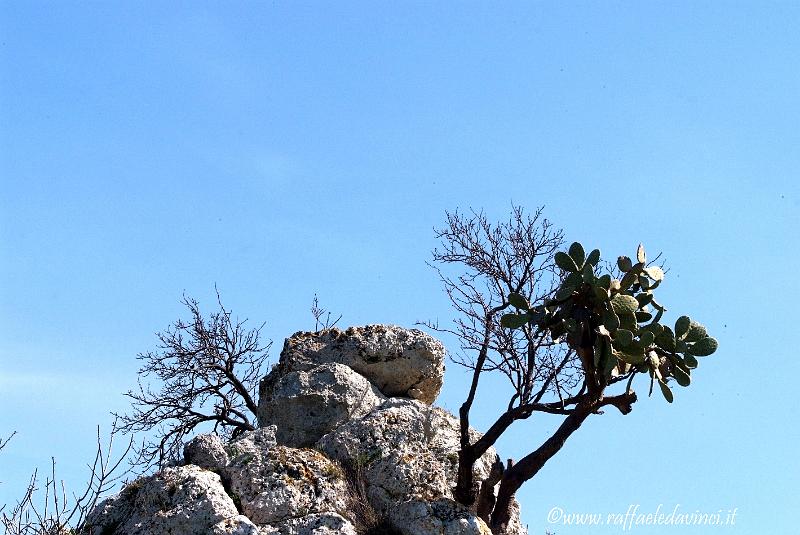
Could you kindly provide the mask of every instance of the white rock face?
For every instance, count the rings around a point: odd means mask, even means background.
[[[454,501],[446,499],[440,499],[430,502],[413,500],[401,503],[391,509],[389,514],[395,524],[403,526],[403,535],[492,535],[490,530],[482,520],[476,517],[464,507]]]
[[[346,365],[365,377],[385,395],[410,397],[428,404],[433,403],[442,387],[445,350],[441,342],[419,330],[383,325],[368,325],[361,327],[352,327],[344,331],[334,328],[316,333],[298,332],[286,340],[278,364],[262,383],[262,395],[281,377],[293,371],[307,371],[321,364],[332,362]]]
[[[457,419],[442,409],[431,407],[414,400],[394,398],[360,420],[351,421],[325,436],[317,443],[317,447],[331,457],[342,461],[355,460],[363,472],[371,502],[385,512],[398,503],[411,499],[433,500],[443,497],[451,498],[456,476],[459,444],[459,424]],[[476,478],[482,479],[487,476],[496,454],[491,448],[475,465]]]
[[[219,475],[192,465],[166,468],[156,474],[132,483],[118,496],[102,502],[89,515],[86,522],[90,535],[143,535],[155,533],[169,533],[173,535],[191,535],[199,533],[214,533],[219,534],[248,533],[247,529],[254,527],[250,521],[240,516],[232,499],[225,491]]]
[[[323,513],[321,514],[313,514],[300,518],[288,520],[278,527],[272,527],[262,528],[261,535],[357,535],[357,532],[352,524],[345,518],[335,513]]]
[[[212,535],[261,535],[261,530],[244,515],[238,515],[238,516],[226,519],[214,525],[211,531]]]
[[[205,434],[197,436],[184,446],[184,459],[187,464],[191,464],[208,469],[213,469],[227,465],[228,461],[228,456],[225,450],[225,445],[220,437],[215,434]]]
[[[297,449],[280,446],[265,448],[253,448],[250,436],[232,443],[228,448],[230,463],[221,470],[229,485],[229,490],[241,506],[243,513],[256,524],[275,524],[314,513],[343,512],[347,510],[347,487],[340,469],[321,453],[310,449]]]
[[[368,380],[347,366],[336,363],[328,363],[313,368],[308,371],[293,371],[283,376],[267,391],[263,392],[260,399],[258,419],[261,425],[275,425],[277,443],[295,447],[309,447],[324,435],[350,420],[364,416],[386,399]]]

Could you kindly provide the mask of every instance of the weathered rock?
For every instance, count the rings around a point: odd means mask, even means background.
[[[227,465],[228,461],[228,456],[222,439],[217,434],[203,434],[195,437],[184,446],[184,459],[187,464],[193,464],[202,468],[211,469],[215,469]]]
[[[402,535],[492,535],[490,530],[483,521],[463,506],[449,499],[443,498],[429,502],[415,500],[399,503],[388,512],[394,526],[401,526]]]
[[[414,499],[428,501],[444,497],[451,498],[457,469],[459,442],[459,424],[456,418],[442,409],[430,407],[414,400],[392,398],[363,418],[349,422],[323,437],[317,444],[318,448],[333,458],[345,462],[355,462],[366,480],[368,497],[377,510],[386,511],[398,503]],[[476,478],[486,478],[496,455],[491,448],[475,465]],[[478,440],[476,432],[472,440]]]
[[[445,349],[441,342],[419,330],[383,325],[369,325],[362,327],[350,327],[345,332],[335,328],[317,332],[298,332],[286,340],[279,362],[262,382],[260,394],[264,396],[281,377],[294,371],[307,371],[321,364],[333,362],[348,366],[365,377],[385,395],[410,397],[431,405],[437,396],[443,382]]]
[[[212,529],[212,535],[261,535],[261,530],[244,515],[238,515],[238,516],[226,519],[214,525]]]
[[[140,479],[129,485],[118,495],[99,504],[87,517],[86,524],[91,535],[142,535],[156,533],[169,533],[173,535],[191,535],[199,533],[215,533],[219,535],[236,533],[245,534],[252,524],[246,518],[240,517],[232,498],[225,492],[219,475],[192,465],[178,467],[169,467],[152,476]]]
[[[296,449],[283,446],[261,447],[252,439],[258,433],[248,433],[227,448],[230,461],[222,472],[229,485],[230,492],[239,503],[244,514],[256,524],[275,524],[313,513],[344,512],[347,508],[347,487],[340,468],[319,452],[308,449]]]
[[[262,455],[264,452],[277,445],[276,434],[276,426],[272,425],[246,432],[225,446],[227,457],[229,462],[235,457],[246,453],[252,456]],[[218,468],[222,469],[227,465],[219,465]]]
[[[277,443],[295,447],[305,447],[313,445],[319,438],[350,420],[362,417],[386,399],[368,380],[347,366],[336,363],[326,363],[306,371],[293,371],[279,378],[270,390],[261,394],[258,417],[261,425],[275,425]]]
[[[313,514],[298,518],[288,520],[284,522],[277,527],[270,526],[262,528],[261,535],[357,535],[357,531],[349,521],[337,513],[325,513]]]
[[[297,333],[287,340],[279,362],[261,384],[258,420],[261,427],[226,444],[217,435],[200,435],[184,447],[185,466],[168,468],[126,486],[119,495],[102,502],[89,514],[90,535],[142,535],[151,533],[233,535],[355,535],[360,532],[414,535],[491,535],[484,522],[453,499],[459,451],[459,421],[445,410],[431,406],[442,384],[444,349],[439,342],[422,332],[390,326],[368,326],[341,331],[332,329],[316,333]],[[497,455],[492,448],[474,464],[476,482],[485,479]],[[519,520],[519,505],[514,501],[508,535],[526,534]],[[479,434],[471,430],[471,440],[478,440]]]

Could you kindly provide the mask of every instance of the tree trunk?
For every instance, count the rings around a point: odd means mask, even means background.
[[[462,447],[459,451],[459,458],[456,485],[454,492],[455,499],[460,503],[467,506],[473,505],[476,499],[478,490],[478,486],[474,480],[473,473],[473,467],[476,460],[471,447],[466,448]]]
[[[496,503],[492,514],[490,527],[495,535],[500,535],[505,533],[510,520],[512,500],[516,492],[524,482],[534,477],[547,461],[555,455],[563,446],[568,437],[577,430],[594,409],[595,403],[588,405],[579,405],[574,412],[568,416],[554,434],[537,449],[506,470],[501,480]]]

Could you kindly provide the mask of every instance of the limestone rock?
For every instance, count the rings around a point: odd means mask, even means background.
[[[321,513],[333,511],[344,512],[347,507],[347,487],[340,468],[319,452],[309,449],[296,449],[283,446],[261,447],[252,439],[257,433],[249,433],[227,447],[230,461],[222,473],[228,482],[230,491],[240,505],[244,514],[257,525],[274,524],[313,513]]]
[[[126,487],[122,493],[99,504],[87,517],[88,533],[92,535],[143,535],[155,533],[169,533],[173,535],[191,535],[199,533],[234,534],[253,533],[251,529],[252,523],[240,516],[232,499],[226,493],[218,474],[192,465],[177,467],[169,467],[152,476],[140,479]]]
[[[433,500],[444,497],[451,498],[456,476],[459,444],[459,424],[456,418],[442,409],[427,406],[415,400],[392,398],[360,420],[353,420],[326,435],[317,443],[317,447],[331,457],[344,462],[355,462],[366,480],[368,497],[375,507],[385,512],[398,503],[412,499]],[[476,478],[482,479],[487,476],[496,455],[491,448],[475,465]]]
[[[401,526],[402,535],[492,535],[490,530],[486,524],[463,506],[451,500],[443,498],[430,502],[415,500],[401,503],[391,509],[389,515],[394,525]]]
[[[313,514],[283,522],[279,527],[268,527],[262,528],[261,535],[358,535],[354,527],[347,519],[336,513],[325,513]]]
[[[214,525],[212,529],[212,535],[261,535],[261,530],[244,515],[237,515],[236,517],[228,518]]]
[[[273,385],[283,376],[294,371],[307,371],[321,364],[333,362],[348,366],[365,377],[385,395],[410,397],[428,404],[432,404],[442,387],[445,349],[441,342],[419,330],[387,325],[368,325],[361,327],[350,327],[345,332],[335,328],[317,332],[298,332],[286,340],[279,362],[261,384],[261,396],[267,394]]]
[[[213,469],[225,466],[228,462],[228,456],[222,439],[217,434],[203,434],[195,437],[188,443],[184,447],[184,459],[187,464],[193,464],[202,468]]]
[[[261,425],[277,425],[276,436],[278,443],[294,447],[305,447],[313,445],[319,438],[350,420],[362,417],[384,401],[385,397],[366,379],[347,366],[336,363],[326,363],[308,370],[293,371],[281,377],[260,399],[258,417]]]
[[[151,533],[233,535],[356,535],[361,532],[409,535],[491,535],[485,523],[453,499],[459,451],[459,420],[445,410],[431,406],[442,384],[444,349],[437,340],[419,331],[390,326],[374,326],[296,334],[287,339],[279,362],[261,384],[258,417],[260,427],[226,443],[216,435],[198,435],[184,447],[185,466],[169,467],[127,485],[120,494],[101,502],[87,517],[89,535],[143,535]],[[484,480],[497,456],[492,447],[474,464],[475,479]],[[516,501],[507,535],[525,535]],[[472,442],[480,435],[471,430]]]

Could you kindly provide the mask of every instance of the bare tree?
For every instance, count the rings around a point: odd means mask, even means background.
[[[501,313],[511,306],[507,298],[509,294],[531,295],[531,302],[541,304],[552,296],[559,282],[553,255],[563,243],[563,232],[542,216],[542,209],[528,216],[521,207],[514,207],[508,220],[494,225],[483,212],[447,213],[447,226],[435,232],[442,245],[433,251],[433,259],[448,298],[458,314],[451,329],[428,323],[431,328],[456,335],[460,341],[462,352],[454,361],[472,370],[472,379],[466,400],[459,411],[461,433],[456,497],[462,503],[472,505],[481,498],[475,509],[486,521],[493,508],[493,488],[502,474],[502,464],[495,464],[493,481],[479,482],[473,481],[473,465],[514,421],[527,418],[536,410],[556,412],[562,408],[543,404],[543,397],[549,394],[558,399],[568,398],[579,382],[579,364],[576,354],[531,329],[514,330],[505,328],[499,322]],[[506,376],[512,387],[507,407],[481,439],[473,443],[469,437],[470,415],[482,372],[498,371]],[[448,275],[445,266],[452,264],[464,270],[457,275]]]
[[[580,244],[572,244],[568,254],[557,250],[562,246],[562,232],[553,228],[540,209],[528,217],[520,207],[513,207],[509,220],[493,225],[482,212],[447,214],[447,226],[435,232],[442,245],[432,253],[447,295],[458,314],[452,329],[428,323],[429,328],[454,334],[461,340],[462,354],[455,360],[473,371],[467,398],[460,408],[460,446],[455,499],[474,508],[497,535],[506,532],[515,493],[524,482],[532,478],[591,414],[600,413],[604,406],[613,406],[627,415],[637,398],[630,385],[637,372],[650,373],[651,388],[656,379],[668,402],[673,398],[666,381],[674,379],[683,386],[688,385],[689,370],[697,365],[694,356],[708,355],[716,349],[716,341],[706,335],[704,327],[681,316],[674,332],[659,323],[664,308],[653,299],[653,291],[663,279],[663,269],[647,262],[641,245],[635,265],[628,257],[620,257],[618,271],[598,277],[599,249],[586,256]],[[502,463],[498,457],[486,481],[473,481],[473,465],[514,422],[527,419],[536,412],[565,416],[560,426],[546,441],[519,461]],[[472,442],[469,435],[470,414],[483,372],[500,371],[512,385],[506,407],[480,439]],[[624,392],[609,396],[607,387],[627,381]],[[455,264],[464,271],[455,277],[444,272],[447,265]],[[648,309],[650,304],[658,310],[654,320]]]
[[[211,430],[227,438],[236,437],[245,431],[254,430],[257,412],[256,393],[271,342],[262,344],[259,338],[263,325],[252,329],[245,328],[246,320],[233,319],[231,312],[225,309],[217,292],[218,309],[206,318],[202,315],[197,300],[184,296],[182,302],[190,312],[190,320],[177,320],[165,331],[157,334],[159,349],[138,355],[144,364],[139,371],[138,390],[125,394],[133,401],[130,414],[119,415],[119,429],[126,434],[145,432],[152,433],[136,450],[139,464],[144,470],[180,459],[185,438],[202,426],[210,426]],[[143,384],[143,379],[156,379],[159,388],[155,390],[148,384]]]
[[[97,437],[97,449],[93,463],[89,465],[90,476],[82,492],[68,495],[64,482],[56,477],[56,460],[51,458],[51,468],[41,487],[38,470],[34,471],[22,496],[10,512],[4,513],[0,508],[0,520],[7,535],[64,535],[84,532],[86,528],[86,518],[100,500],[107,496],[129,472],[121,468],[132,446],[131,440],[115,461],[113,455],[114,431],[112,432],[105,448],[102,443],[98,426]]]

